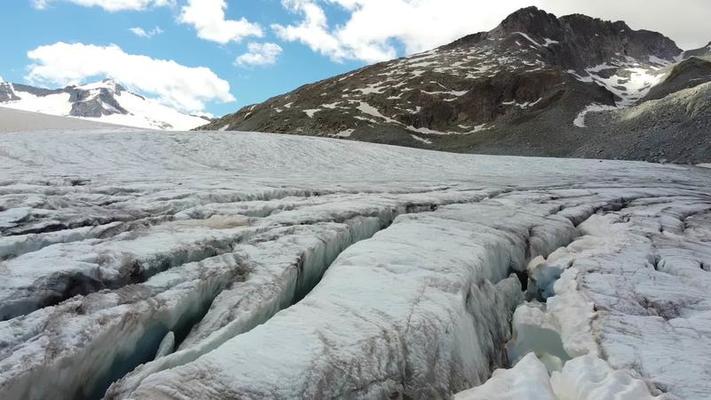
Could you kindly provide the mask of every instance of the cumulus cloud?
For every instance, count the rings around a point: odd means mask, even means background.
[[[683,6],[667,0],[601,0],[593,2],[584,0],[333,0],[282,0],[283,7],[300,16],[298,21],[289,25],[276,24],[271,27],[280,39],[287,41],[303,43],[312,49],[337,61],[351,59],[372,62],[389,59],[399,55],[398,49],[402,47],[407,55],[445,44],[465,35],[494,28],[507,15],[520,8],[533,5],[560,16],[576,12],[613,20],[626,20],[633,28],[655,30],[670,36],[685,48],[699,47],[711,40],[707,22],[711,19],[711,9],[708,5],[708,0],[685,0]],[[335,25],[328,21],[325,5],[334,6],[347,13],[347,19],[343,24]]]
[[[303,16],[302,20],[299,24],[285,26],[277,24],[272,25],[272,28],[281,39],[287,41],[298,41],[304,43],[313,50],[337,60],[341,60],[345,58],[359,58],[352,54],[348,54],[346,47],[339,39],[335,33],[331,32],[325,12],[321,7],[311,0],[282,0],[282,4],[288,9],[293,12]]]
[[[263,31],[259,24],[253,23],[243,18],[236,20],[227,20],[225,13],[227,6],[225,0],[188,0],[186,5],[182,7],[178,20],[182,23],[193,26],[196,30],[199,37],[205,40],[216,42],[221,44],[225,44],[232,41],[239,41],[246,37],[254,36],[259,37],[263,37]]]
[[[470,33],[494,27],[513,10],[530,5],[532,0],[500,0],[495,2],[480,0],[327,0],[327,2],[337,6],[350,14],[346,24],[334,27],[330,26],[322,6],[315,0],[282,0],[283,7],[302,16],[301,21],[291,25],[273,25],[274,32],[283,40],[302,42],[314,50],[335,60],[354,59],[370,62],[385,60],[397,55],[397,44],[403,45],[408,54],[428,49],[448,42]]]
[[[148,30],[146,30],[140,27],[135,27],[129,28],[129,32],[130,31],[135,35],[139,37],[146,38],[151,38],[154,36],[164,33],[164,32],[160,27],[156,26],[155,28]]]
[[[275,64],[279,56],[282,52],[282,48],[278,45],[274,43],[249,43],[248,48],[248,52],[236,58],[236,62],[238,65],[245,66],[258,66],[271,65]]]
[[[131,10],[142,10],[151,7],[156,7],[170,5],[174,4],[174,0],[32,0],[33,6],[38,9],[46,9],[51,3],[63,1],[86,7],[99,7],[111,12]]]
[[[33,62],[26,77],[28,81],[38,84],[66,85],[83,83],[87,80],[106,77],[114,79],[131,89],[156,98],[162,102],[187,112],[197,112],[205,109],[205,103],[215,101],[230,102],[235,100],[230,91],[230,84],[205,67],[187,67],[170,60],[155,59],[147,56],[128,54],[116,45],[100,46],[78,43],[58,42],[50,45],[41,46],[28,52],[28,56]]]

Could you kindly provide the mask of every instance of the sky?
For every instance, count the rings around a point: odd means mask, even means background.
[[[702,47],[711,41],[711,2],[707,0],[293,0],[1,0],[0,5],[0,76],[7,81],[49,87],[87,83],[111,77],[131,90],[187,112],[220,116],[312,82],[352,70],[371,63],[408,55],[442,45],[468,34],[492,29],[509,14],[519,8],[534,5],[560,16],[576,12],[611,20],[624,20],[634,29],[656,30],[674,39],[682,49]]]

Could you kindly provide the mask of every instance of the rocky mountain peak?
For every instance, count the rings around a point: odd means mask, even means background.
[[[513,13],[503,20],[499,26],[490,33],[501,36],[519,32],[558,40],[562,38],[562,31],[560,22],[556,16],[534,6],[523,8]]]
[[[126,91],[126,88],[116,81],[116,80],[109,78],[110,79],[105,79],[101,82],[105,87],[108,90],[110,90],[116,93],[116,94],[120,94],[121,92]]]
[[[551,63],[567,69],[578,70],[616,60],[622,63],[640,62],[648,64],[651,58],[671,62],[682,52],[672,40],[659,33],[642,30],[633,30],[623,21],[608,21],[579,14],[568,15],[559,18],[554,15],[536,7],[527,7],[514,12],[505,19],[492,31],[470,35],[443,47],[443,49],[464,48],[488,45],[481,41],[488,40],[497,42],[498,52],[515,52],[519,48],[533,45],[535,57],[540,57]]]
[[[594,63],[601,63],[612,59],[630,57],[639,61],[645,62],[649,61],[649,57],[655,57],[663,60],[672,61],[683,51],[671,39],[659,33],[645,30],[633,30],[623,21],[612,22],[579,14],[564,16],[559,19],[564,29],[567,43],[572,51],[587,64]]]
[[[72,86],[65,88],[65,91],[70,94],[70,101],[73,105],[70,113],[72,116],[97,118],[105,115],[120,114],[128,114],[128,111],[121,106],[115,96],[120,96],[125,89],[115,81],[110,79],[107,79],[100,82],[79,86]]]
[[[108,78],[100,81],[81,85],[72,85],[67,87],[67,89],[72,90],[86,91],[87,92],[96,91],[114,94],[119,95],[124,91],[126,91],[125,87],[113,79]]]

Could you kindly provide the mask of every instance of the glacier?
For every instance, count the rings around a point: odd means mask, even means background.
[[[711,305],[705,293],[711,278],[711,170],[700,167],[600,160],[581,160],[461,155],[330,139],[237,132],[191,133],[101,129],[4,133],[0,139],[0,399],[220,399],[225,398],[594,399],[701,399],[711,393],[711,373],[705,366],[711,354]]]

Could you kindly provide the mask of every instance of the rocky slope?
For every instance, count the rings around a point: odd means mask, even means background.
[[[0,82],[0,106],[15,109],[60,116],[67,116],[120,125],[153,129],[170,130],[188,130],[207,123],[209,119],[185,114],[155,101],[132,93],[116,82],[109,80],[81,86],[73,86],[52,90],[25,85]]]
[[[662,99],[647,101],[632,107],[607,112],[590,114],[587,119],[587,126],[598,132],[594,137],[590,138],[575,151],[574,155],[582,157],[592,155],[601,158],[650,159],[661,161],[707,160],[711,154],[711,83],[706,83],[695,87],[670,94]]]
[[[691,50],[684,52],[683,57],[683,58],[696,57],[711,57],[711,43],[710,41],[707,45],[707,46],[697,49]]]
[[[711,60],[694,56],[684,60],[675,65],[660,83],[653,87],[646,96],[644,100],[651,100],[660,99],[681,90],[700,85],[711,80]]]
[[[597,153],[582,150],[590,140],[609,136],[623,128],[618,125],[587,126],[586,119],[589,115],[634,106],[647,100],[650,90],[657,97],[704,82],[699,75],[704,69],[690,63],[675,65],[686,57],[704,57],[708,48],[683,53],[673,41],[658,33],[632,30],[623,22],[609,22],[576,14],[559,18],[532,7],[517,11],[491,31],[474,34],[437,49],[410,57],[377,64],[343,75],[305,86],[261,104],[247,107],[201,128],[212,130],[242,130],[328,136],[461,152],[477,152],[497,154],[597,157]],[[670,140],[664,154],[681,154],[670,161],[683,162],[711,161],[711,142],[706,134],[693,131],[693,140],[703,142],[704,150],[701,157],[683,154],[678,148],[681,144]],[[659,161],[658,154],[637,152],[632,158]],[[628,153],[612,153],[610,157],[628,158]],[[662,133],[653,129],[641,133],[652,136]]]

